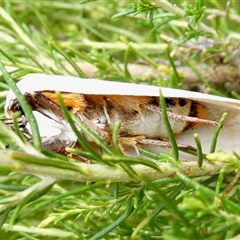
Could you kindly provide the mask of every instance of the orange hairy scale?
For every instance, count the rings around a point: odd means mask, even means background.
[[[150,102],[152,98],[147,96],[141,96],[113,95],[99,95],[83,94],[84,98],[87,103],[87,106],[91,108],[96,107],[106,107],[108,110],[115,109],[119,111],[129,112],[138,111],[140,110],[140,107],[146,104],[150,103]]]
[[[78,93],[73,93],[61,92],[61,96],[65,105],[66,106],[70,109],[72,109],[77,112],[78,111],[83,112],[85,109],[87,105],[83,95]],[[51,101],[59,105],[58,100],[54,91],[41,91],[40,93],[45,97]]]
[[[121,114],[121,121],[127,121],[130,119],[136,119],[141,116],[142,111],[149,110],[157,114],[161,114],[161,108],[158,97],[144,96],[111,95],[105,95],[85,94],[75,93],[61,92],[61,96],[64,102],[65,106],[69,108],[74,114],[79,113],[85,114],[90,120],[99,118],[104,108],[106,109],[105,114],[108,117],[114,117],[115,113]],[[183,98],[165,98],[167,108],[170,113],[177,114],[169,117],[174,121],[182,121],[186,123],[182,130],[183,131],[206,123],[202,121],[193,121],[181,118],[181,116],[184,116],[202,119],[206,119],[207,115],[207,109],[201,104],[195,101]],[[46,91],[35,92],[32,96],[36,101],[40,103],[41,107],[44,107],[45,105],[58,115],[61,116],[62,114],[59,109],[55,111],[54,106],[59,106],[58,100],[54,91]],[[181,132],[177,132],[174,134],[178,134]],[[28,101],[31,106],[31,101]]]
[[[130,96],[110,95],[106,95],[105,98],[106,101],[108,106],[112,106],[111,107],[116,109],[117,110],[128,112],[138,111],[142,108],[140,107],[150,103],[152,99],[152,97],[144,96]]]
[[[70,109],[74,109],[75,111],[84,112],[87,107],[94,108],[106,107],[108,109],[114,109],[117,111],[131,112],[135,111],[139,111],[147,105],[151,104],[159,107],[159,97],[143,96],[138,96],[116,95],[100,95],[84,94],[74,93],[60,92],[65,105]],[[182,114],[191,117],[196,117],[204,120],[207,116],[207,109],[201,104],[195,101],[179,98],[165,98],[167,107],[171,112],[171,108],[175,112],[180,115]],[[42,91],[41,94],[48,99],[54,103],[58,104],[58,100],[54,91]],[[185,113],[187,108],[188,114]],[[193,124],[196,126],[196,123]],[[198,123],[201,124],[201,122]]]

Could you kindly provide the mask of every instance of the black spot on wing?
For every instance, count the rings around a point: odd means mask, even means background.
[[[166,107],[169,108],[167,107],[172,107],[176,106],[176,99],[174,98],[165,98]]]
[[[199,104],[197,102],[193,101],[191,103],[190,109],[189,116],[194,117],[198,117],[199,113],[198,110],[198,106]]]
[[[199,103],[194,101],[191,101],[190,109],[189,113],[189,117],[198,117],[199,113],[198,111]],[[184,131],[195,127],[196,125],[196,123],[194,122],[188,122],[184,129]]]
[[[180,107],[184,107],[187,103],[187,102],[184,98],[180,98],[178,102]]]
[[[186,105],[186,101],[183,99],[181,99],[181,105],[179,102],[179,98],[175,98],[165,97],[164,100],[165,98],[166,107],[168,108],[172,108],[177,106],[178,103],[180,106],[184,106]],[[159,97],[152,97],[150,102],[148,103],[151,104],[158,106],[160,105],[160,101]]]

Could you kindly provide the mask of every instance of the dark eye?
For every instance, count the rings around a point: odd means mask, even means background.
[[[23,111],[22,108],[17,99],[14,99],[12,103],[13,104],[11,104],[9,109],[13,112],[20,111],[23,115]]]

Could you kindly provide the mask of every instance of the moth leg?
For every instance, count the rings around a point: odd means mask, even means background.
[[[139,144],[146,145],[158,146],[164,148],[171,148],[172,146],[170,142],[166,141],[157,140],[151,139],[142,139],[138,141]],[[196,151],[196,148],[192,147],[194,146],[183,144],[177,144],[178,149],[183,150],[191,150]]]
[[[120,136],[119,139],[119,145],[121,150],[124,151],[125,148],[129,147],[133,147],[136,152],[137,155],[139,155],[139,152],[137,147],[142,146],[158,146],[162,148],[170,148],[172,147],[170,142],[167,140],[165,141],[153,139],[149,139],[142,135],[138,135],[140,136],[124,137]],[[181,150],[191,150],[196,151],[196,147],[195,149],[193,146],[182,144],[177,144],[178,148]]]
[[[16,119],[17,126],[18,124],[19,129],[24,135],[29,142],[32,138],[32,136],[26,127],[26,126],[28,122],[27,118],[24,116],[22,116]],[[12,118],[7,118],[2,121],[10,128],[10,129],[14,131],[15,130],[14,127],[14,119]]]
[[[82,114],[81,113],[77,113],[77,116],[92,130],[96,133],[104,140],[108,142],[109,142],[109,137],[107,132],[103,130],[92,121],[88,118]]]
[[[20,117],[16,119],[16,120],[19,127],[25,126],[27,124],[28,120],[23,116]],[[9,127],[13,127],[14,126],[14,122],[13,118],[7,118],[2,121]]]
[[[126,136],[120,136],[118,140],[119,140],[119,147],[123,154],[125,152],[125,148],[132,147],[135,151],[138,157],[139,155],[140,157],[140,154],[137,147],[140,144],[138,144],[141,139],[145,139],[145,136],[141,135],[137,135],[139,136],[124,137]]]

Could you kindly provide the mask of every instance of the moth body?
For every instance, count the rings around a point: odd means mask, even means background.
[[[83,121],[96,133],[111,145],[112,134],[112,130],[115,123],[120,123],[119,140],[120,144],[126,149],[138,146],[142,146],[152,150],[157,153],[163,148],[170,147],[167,141],[168,137],[168,133],[162,118],[162,113],[159,101],[159,95],[160,87],[112,82],[90,79],[83,79],[71,77],[45,75],[43,74],[30,74],[17,83],[19,88],[32,108],[33,112],[38,124],[39,131],[44,147],[56,151],[67,146],[71,146],[76,143],[77,139],[69,124],[63,115],[56,96],[55,91],[60,91],[64,103],[68,109]],[[179,146],[185,146],[193,149],[195,145],[193,138],[193,133],[198,133],[202,141],[203,151],[208,151],[210,146],[217,122],[225,111],[229,114],[221,131],[218,143],[219,147],[225,150],[233,150],[240,147],[240,141],[236,131],[240,130],[239,123],[239,113],[240,105],[239,101],[203,94],[164,88],[160,88],[165,99],[168,117],[173,131],[177,139]],[[11,118],[14,112],[22,109],[13,92],[11,90],[7,97],[5,107],[5,113],[7,118]],[[31,134],[30,126],[27,122],[25,128]],[[90,137],[82,133],[89,142],[93,141]]]

